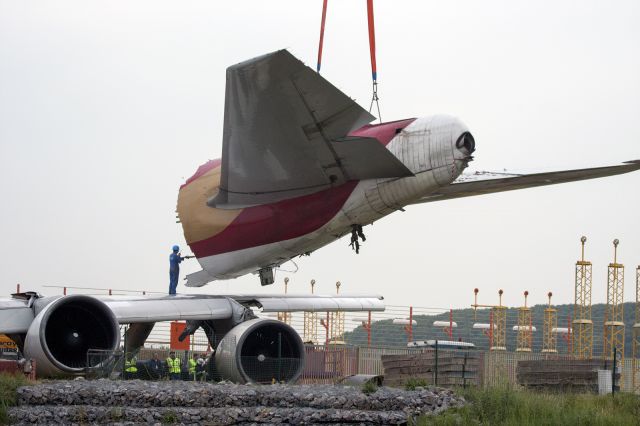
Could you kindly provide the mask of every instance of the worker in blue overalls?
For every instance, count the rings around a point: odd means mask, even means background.
[[[174,244],[170,258],[170,278],[169,295],[176,295],[176,289],[178,284],[179,274],[180,269],[179,264],[185,259],[190,258],[194,256],[188,256],[182,257],[179,252],[179,246]]]

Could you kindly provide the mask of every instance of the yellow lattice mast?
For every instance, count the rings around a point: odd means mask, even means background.
[[[531,352],[532,348],[532,311],[527,305],[527,300],[529,292],[525,290],[524,295],[524,305],[518,309],[517,341],[517,345],[516,352]]]
[[[317,312],[311,311],[304,311],[303,337],[303,341],[306,343],[310,343],[317,344],[318,342],[317,338],[318,316]],[[314,288],[316,281],[312,278],[311,283],[311,294],[314,294]]]
[[[557,336],[556,332],[557,328],[557,311],[551,304],[552,292],[548,292],[548,307],[544,310],[543,331],[543,342],[542,353],[557,353]]]
[[[636,292],[635,315],[635,322],[633,328],[633,386],[635,393],[640,393],[640,264],[636,270]]]
[[[614,248],[614,261],[608,265],[607,300],[605,313],[604,334],[604,342],[603,355],[608,359],[613,359],[614,353],[614,349],[618,360],[620,360],[620,365],[624,365],[624,318],[623,314],[624,272],[624,265],[617,263],[617,247],[620,241],[616,238],[613,242]],[[623,378],[621,375],[621,383]]]
[[[581,236],[581,260],[576,262],[575,271],[575,294],[572,325],[572,345],[573,355],[577,358],[582,359],[591,358],[593,351],[593,328],[591,304],[592,286],[592,265],[590,261],[586,261],[584,256],[585,250],[586,236]]]
[[[490,350],[495,351],[506,351],[506,314],[507,308],[502,305],[502,299],[503,291],[501,288],[498,293],[499,295],[499,305],[495,306],[491,308],[492,323],[491,325],[492,329],[491,334],[491,345]]]
[[[291,317],[292,313],[290,312],[278,312],[277,317],[277,319],[285,323],[290,325],[291,323]],[[288,277],[285,277],[284,282],[284,292],[285,296],[287,294],[287,290],[289,279]]]
[[[329,329],[329,339],[330,343],[335,344],[344,344],[345,312],[337,311],[330,313]],[[339,280],[336,284],[336,293],[338,296],[341,285],[341,283]]]

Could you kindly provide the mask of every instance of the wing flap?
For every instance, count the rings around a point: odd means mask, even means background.
[[[260,307],[263,312],[292,312],[301,311],[324,312],[347,311],[384,311],[385,307],[382,296],[358,295],[323,296],[321,295],[306,296],[300,295],[276,295],[272,296],[268,295],[253,295],[251,296],[231,296],[234,300],[247,305]]]
[[[483,174],[469,175],[416,201],[411,204],[416,204],[479,195],[536,187],[597,178],[627,173],[640,169],[640,160],[633,160],[619,165],[603,167],[520,175],[512,175],[508,177],[488,178]]]

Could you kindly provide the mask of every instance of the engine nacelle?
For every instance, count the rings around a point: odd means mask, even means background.
[[[302,373],[304,366],[304,346],[302,340],[296,331],[290,326],[280,321],[269,319],[254,319],[242,323],[230,330],[219,343],[215,357],[216,370],[225,378],[237,383],[251,383],[266,384],[274,381],[289,383],[295,382]]]
[[[108,306],[96,298],[83,295],[73,295],[59,298],[48,304],[40,311],[31,324],[26,335],[24,350],[25,356],[36,360],[37,374],[45,376],[59,376],[84,373],[86,367],[92,367],[96,365],[87,365],[87,353],[89,349],[114,350],[118,348],[120,339],[119,325],[114,314]]]

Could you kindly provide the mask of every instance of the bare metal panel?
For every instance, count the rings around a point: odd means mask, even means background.
[[[604,177],[632,172],[640,169],[640,159],[613,166],[532,174],[497,178],[493,175],[478,174],[474,175],[464,175],[450,185],[443,187],[436,192],[424,197],[413,203],[414,204],[457,198],[501,192],[569,182]]]
[[[28,306],[27,301],[11,299],[0,299],[0,334],[26,333],[30,325],[34,318],[34,311]]]
[[[126,298],[121,299],[109,298],[100,298],[114,313],[119,323],[156,322],[162,321],[181,320],[227,319],[231,317],[233,311],[232,302],[223,297],[212,298],[208,297],[185,297],[168,296],[160,298]]]
[[[320,191],[363,176],[374,178],[408,176],[408,171],[391,153],[383,153],[366,141],[354,142],[354,147],[336,146],[332,143],[375,118],[330,83],[285,50],[280,50],[227,68],[227,77],[220,190],[208,204],[220,208],[235,208],[267,203]],[[338,144],[350,144],[347,140]],[[367,154],[375,155],[370,160]]]

